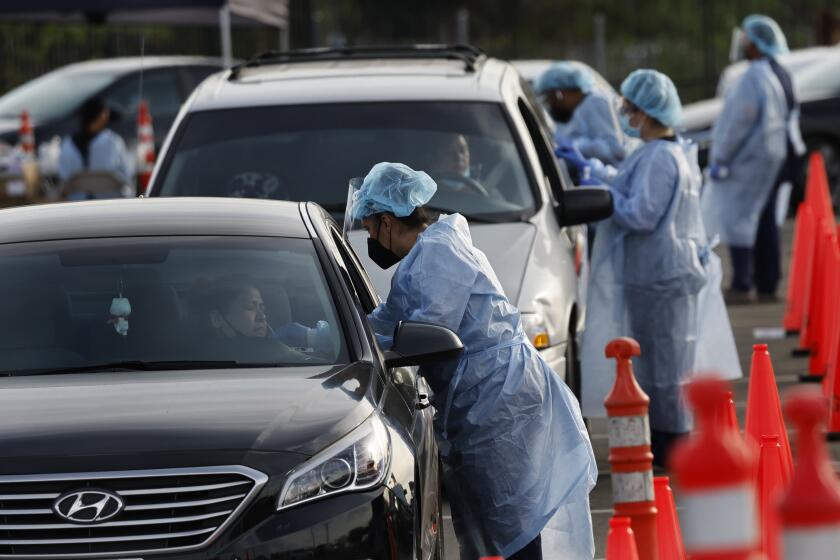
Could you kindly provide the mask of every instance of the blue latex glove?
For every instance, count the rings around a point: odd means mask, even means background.
[[[591,166],[588,165],[581,170],[581,178],[579,181],[579,186],[596,186],[603,185],[603,182],[600,180],[593,174]]]
[[[727,166],[722,164],[714,163],[709,167],[709,177],[716,181],[725,180],[729,175],[729,170]]]
[[[564,159],[570,166],[576,169],[581,170],[589,165],[588,161],[582,155],[579,151],[570,144],[562,145],[555,149],[555,153],[556,157]]]

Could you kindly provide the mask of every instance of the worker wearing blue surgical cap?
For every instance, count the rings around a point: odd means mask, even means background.
[[[640,343],[641,355],[634,363],[637,380],[650,398],[649,416],[654,463],[664,466],[673,443],[691,429],[691,418],[681,394],[681,385],[695,363],[698,332],[697,304],[699,292],[706,285],[709,251],[699,203],[701,179],[695,146],[678,137],[675,132],[681,116],[681,102],[672,80],[655,70],[636,70],[620,85],[623,98],[621,122],[628,135],[641,138],[642,144],[616,169],[597,161],[566,154],[567,161],[576,166],[590,166],[594,175],[609,186],[615,203],[613,217],[599,224],[592,253],[587,308],[587,323],[582,342],[582,408],[586,417],[605,416],[603,402],[614,381],[614,365],[605,358],[604,347],[614,337],[630,335]]]
[[[486,256],[473,245],[467,221],[459,214],[445,215],[433,222],[423,208],[435,193],[436,185],[428,175],[401,164],[381,163],[373,167],[351,199],[348,219],[361,219],[368,232],[371,256],[381,267],[399,262],[388,298],[368,316],[382,346],[388,348],[399,321],[419,321],[444,326],[457,333],[466,348],[462,358],[452,362],[422,367],[420,371],[434,391],[435,429],[444,465],[444,479],[463,560],[489,556],[522,559],[560,558],[575,560],[592,559],[594,550],[588,495],[597,478],[597,466],[576,399],[560,377],[548,366],[523,331],[520,313],[508,300]]]
[[[719,235],[729,246],[733,272],[732,284],[728,296],[731,303],[744,303],[752,300],[751,290],[756,287],[760,299],[774,299],[781,276],[781,261],[779,235],[775,219],[776,193],[778,185],[797,180],[799,159],[806,151],[799,131],[798,104],[790,77],[774,57],[789,50],[784,35],[775,21],[766,16],[754,15],[744,19],[742,45],[744,54],[750,62],[746,72],[726,93],[723,111],[713,127],[710,153],[709,184],[703,196],[703,211],[709,233]]]
[[[558,62],[551,66],[539,76],[535,84],[535,89],[543,98],[549,113],[558,124],[556,139],[559,146],[569,142],[586,157],[593,157],[612,165],[617,165],[625,158],[625,140],[620,127],[615,110],[616,105],[609,92],[604,92],[598,89],[589,70],[582,64],[570,62]]]

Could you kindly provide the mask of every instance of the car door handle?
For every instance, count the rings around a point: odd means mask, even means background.
[[[423,410],[431,406],[431,403],[427,394],[420,393],[418,396],[418,400],[415,406],[417,410]]]

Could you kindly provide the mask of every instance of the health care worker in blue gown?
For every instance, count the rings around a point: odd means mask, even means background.
[[[429,175],[402,164],[382,162],[374,166],[350,200],[347,219],[360,220],[369,234],[368,245],[371,259],[384,269],[397,264],[388,298],[368,316],[382,347],[389,348],[398,321],[421,321],[444,326],[456,332],[467,349],[459,360],[419,370],[433,388],[434,424],[444,465],[444,479],[463,560],[473,560],[486,555],[501,555],[508,559],[593,559],[594,550],[588,495],[598,477],[596,463],[576,399],[557,374],[550,369],[524,333],[518,310],[509,302],[485,255],[473,245],[467,221],[459,214],[443,215],[434,221],[424,209],[438,188]]]
[[[789,74],[774,60],[777,55],[788,51],[785,37],[776,22],[766,16],[754,15],[746,18],[742,25],[742,45],[746,57],[750,62],[747,71],[726,94],[723,111],[712,130],[709,176],[711,180],[703,195],[703,210],[709,235],[718,234],[729,247],[733,270],[732,286],[728,295],[732,303],[749,302],[754,282],[760,299],[774,299],[781,274],[779,234],[774,215],[777,186],[783,182],[795,180],[797,173],[793,168],[805,150],[799,130],[797,104]]]
[[[709,252],[700,209],[701,176],[694,148],[674,133],[681,116],[681,103],[673,82],[658,71],[642,69],[631,73],[621,85],[622,102],[621,119],[627,135],[640,137],[643,143],[616,169],[601,162],[566,153],[564,157],[575,167],[591,166],[592,175],[608,185],[614,197],[614,213],[610,219],[598,223],[598,233],[593,247],[591,277],[587,305],[587,324],[582,343],[582,403],[584,416],[604,416],[603,401],[614,380],[615,366],[604,357],[605,345],[615,336],[631,336],[640,343],[641,355],[633,367],[639,384],[650,398],[651,443],[655,464],[664,466],[673,443],[691,429],[691,418],[682,397],[681,386],[687,374],[694,370],[698,332],[697,297],[706,283]]]
[[[550,115],[559,124],[554,138],[559,146],[568,145],[574,146],[585,158],[596,158],[605,163],[616,166],[625,158],[625,139],[616,114],[615,103],[608,93],[603,92],[598,89],[590,72],[585,66],[569,62],[559,62],[552,65],[538,77],[535,86],[536,92],[541,95]]]

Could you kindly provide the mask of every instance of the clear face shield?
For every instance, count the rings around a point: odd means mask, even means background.
[[[744,60],[746,56],[745,52],[745,48],[747,41],[747,37],[740,27],[735,27],[732,31],[729,56],[729,61],[733,63]]]
[[[357,194],[361,187],[363,182],[364,177],[353,177],[349,182],[347,198],[342,232],[345,239],[349,239],[349,233],[354,230],[359,230],[364,228],[360,219],[354,219],[354,209],[357,199]]]

